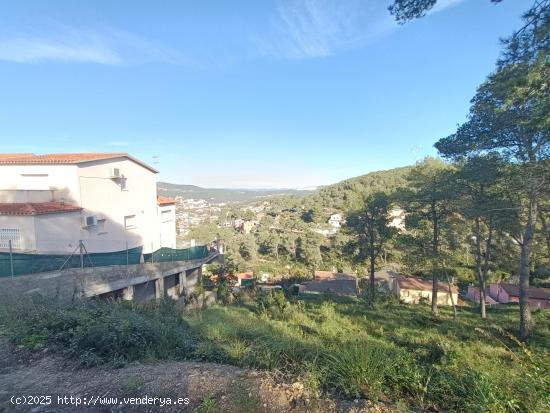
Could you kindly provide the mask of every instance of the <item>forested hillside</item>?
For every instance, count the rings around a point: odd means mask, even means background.
[[[330,236],[322,236],[322,230],[327,231],[330,227],[327,223],[332,214],[341,213],[344,218],[362,205],[367,196],[380,192],[391,194],[407,186],[407,176],[414,167],[408,166],[384,171],[378,171],[345,180],[322,188],[319,192],[304,196],[280,196],[265,200],[249,203],[245,206],[229,207],[221,213],[219,222],[203,223],[191,231],[189,238],[201,242],[210,240],[215,233],[225,243],[228,260],[228,270],[235,271],[256,270],[287,274],[293,276],[306,276],[316,269],[334,269],[358,272],[364,274],[364,262],[354,256],[349,228],[345,226]],[[237,228],[219,226],[220,222],[227,220],[233,222],[241,220],[255,221],[257,224],[250,233],[243,233]],[[399,203],[396,197],[394,204],[397,208]],[[436,163],[441,161],[429,160]]]
[[[311,196],[306,200],[324,208],[345,211],[358,206],[367,196],[379,191],[386,192],[393,192],[398,188],[406,186],[406,177],[412,168],[412,166],[407,166],[388,170],[372,172],[367,174],[345,180],[335,184],[322,188],[318,193]]]
[[[192,230],[188,237],[200,242],[210,240],[215,233],[226,245],[229,272],[251,270],[289,276],[309,276],[315,269],[357,272],[360,276],[368,274],[369,258],[364,234],[366,230],[356,218],[363,213],[369,200],[383,194],[389,212],[398,209],[405,211],[406,231],[395,231],[383,244],[375,259],[375,269],[393,268],[429,278],[432,270],[432,232],[430,196],[434,196],[438,220],[438,234],[439,272],[441,277],[450,277],[463,286],[476,281],[476,212],[478,203],[503,207],[493,214],[489,225],[486,217],[479,217],[479,248],[484,260],[487,238],[490,231],[490,256],[484,265],[488,280],[497,281],[517,276],[517,260],[521,251],[518,242],[523,215],[519,214],[521,186],[517,170],[501,160],[496,159],[465,164],[460,162],[446,163],[437,159],[428,158],[417,165],[370,173],[325,187],[318,192],[304,197],[284,196],[250,204],[246,207],[233,207],[222,211],[219,222],[207,222]],[[546,247],[547,230],[541,223],[537,226],[531,268],[533,283],[545,282],[548,262]],[[505,186],[506,190],[497,195],[488,193],[481,199],[472,199],[467,189],[476,184],[495,190],[483,181],[484,177]],[[345,221],[340,229],[327,235],[329,216],[341,212]],[[236,222],[242,220],[256,223],[248,234],[232,226],[221,227],[220,222]]]

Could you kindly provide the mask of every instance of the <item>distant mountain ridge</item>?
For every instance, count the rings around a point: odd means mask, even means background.
[[[392,191],[399,187],[406,186],[406,177],[414,166],[405,166],[386,170],[376,171],[343,180],[334,184],[323,186],[313,189],[239,189],[217,188],[203,188],[195,185],[173,184],[159,181],[157,185],[159,195],[175,197],[180,196],[186,199],[204,199],[214,203],[230,202],[229,203],[258,201],[262,199],[273,197],[296,196],[326,208],[332,208],[336,210],[346,210],[352,205],[362,201],[366,195],[379,191]]]
[[[303,196],[310,195],[317,192],[316,190],[280,189],[240,189],[218,188],[203,188],[195,185],[175,184],[164,182],[157,182],[157,190],[160,195],[173,197],[180,196],[186,199],[204,199],[214,203],[233,202],[248,202],[276,196]]]

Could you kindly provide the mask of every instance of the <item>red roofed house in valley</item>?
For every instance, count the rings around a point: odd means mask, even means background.
[[[254,280],[254,276],[252,271],[247,271],[249,272],[238,273],[236,274],[237,278],[237,285],[242,286],[248,285],[252,285]]]
[[[479,287],[475,286],[469,285],[467,291],[466,298],[476,303],[479,303],[481,299],[480,296],[480,291]],[[490,306],[500,304],[496,300],[491,297],[487,288],[486,286],[485,303]]]
[[[412,277],[406,277],[401,275],[396,277],[395,281],[393,284],[394,292],[401,301],[407,303],[419,303],[421,299],[425,299],[429,302],[431,302],[432,296],[432,283],[433,282]],[[451,294],[449,290],[449,284],[440,282],[438,285],[437,298],[438,305],[452,305],[453,301],[456,305],[458,302],[458,289],[455,285],[451,287]]]
[[[355,274],[339,273],[328,271],[314,271],[314,280],[302,282],[299,286],[299,293],[319,293],[328,292],[335,295],[344,296],[357,296],[359,293],[358,284],[358,280]]]
[[[498,284],[491,284],[489,287],[489,295],[495,300],[500,303],[508,303],[519,302],[519,285],[500,283]],[[529,306],[532,308],[550,308],[550,288],[540,288],[530,287],[527,292]]]
[[[82,153],[34,155],[36,154],[0,154],[0,251],[6,251],[10,243],[14,252],[55,253],[72,252],[81,239],[88,252],[109,252],[142,246],[145,254],[162,246],[175,247],[175,205],[173,201],[162,197],[157,199],[156,184],[156,170],[126,153]]]

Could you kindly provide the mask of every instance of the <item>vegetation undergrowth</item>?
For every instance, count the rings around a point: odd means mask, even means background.
[[[195,344],[186,323],[180,316],[173,303],[168,301],[154,302],[137,305],[131,302],[105,302],[92,300],[67,306],[58,304],[50,300],[35,297],[26,301],[0,304],[0,327],[15,344],[23,345],[29,348],[48,346],[70,357],[77,358],[85,366],[92,366],[109,363],[117,367],[136,360],[175,359],[184,359],[194,350]]]
[[[105,363],[120,365],[131,361],[166,359],[195,359],[269,370],[277,370],[298,379],[311,390],[344,398],[361,397],[404,404],[413,409],[459,412],[550,412],[549,346],[550,330],[550,313],[541,311],[535,314],[538,325],[537,335],[527,344],[520,343],[512,333],[518,307],[492,309],[488,322],[481,322],[478,315],[468,309],[461,310],[457,321],[446,308],[438,319],[431,317],[428,307],[400,305],[392,302],[380,302],[369,308],[361,300],[347,299],[338,300],[325,297],[307,301],[287,299],[279,292],[239,299],[237,305],[211,307],[206,309],[183,312],[170,301],[144,304],[89,302],[67,306],[39,300],[0,306],[1,328],[13,343],[29,347],[48,346],[78,359],[87,366]]]

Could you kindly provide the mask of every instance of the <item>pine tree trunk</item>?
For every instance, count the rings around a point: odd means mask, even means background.
[[[374,305],[375,281],[374,277],[375,267],[375,260],[376,256],[375,252],[374,233],[374,223],[371,223],[369,230],[369,245],[370,267],[369,293],[369,300],[371,305]]]
[[[432,254],[432,296],[431,309],[432,315],[436,316],[439,314],[437,302],[438,283],[437,274],[438,245],[439,237],[439,227],[438,218],[436,209],[435,202],[432,202],[432,213],[433,231]]]
[[[539,211],[540,218],[544,235],[545,237],[547,249],[547,253],[549,262],[550,262],[550,228],[543,213]]]
[[[485,259],[483,267],[481,282],[480,287],[480,291],[483,291],[483,300],[485,304],[486,297],[486,283],[488,278],[489,272],[489,266],[491,257],[492,247],[493,227],[492,218],[490,218],[488,225],[488,236],[486,241],[485,252]],[[486,312],[486,306],[484,305],[485,309]],[[482,318],[486,318],[486,315]]]
[[[476,241],[476,267],[478,278],[478,284],[480,296],[479,298],[480,306],[480,313],[482,318],[485,319],[486,317],[486,308],[485,285],[482,264],[481,237],[480,218],[476,217],[475,221]]]
[[[528,303],[528,297],[527,293],[529,288],[530,262],[532,245],[537,215],[537,209],[536,194],[533,189],[530,194],[528,214],[528,218],[523,237],[523,241],[521,245],[521,254],[519,272],[519,285],[520,295],[519,299],[520,311],[520,338],[525,339],[532,335],[534,328],[534,324]]]
[[[373,252],[372,251],[370,258],[370,272],[369,293],[369,299],[372,306],[374,304],[375,284],[375,275],[374,277],[375,269],[375,257]]]

